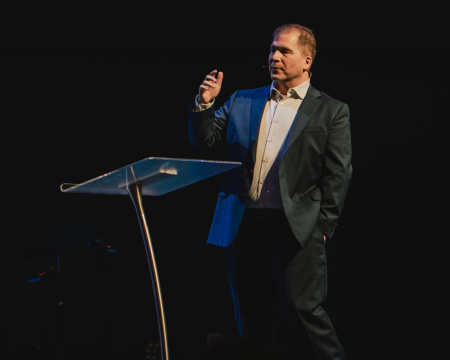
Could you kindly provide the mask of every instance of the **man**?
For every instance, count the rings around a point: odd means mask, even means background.
[[[227,267],[235,308],[236,319],[243,338],[254,344],[282,343],[293,359],[304,355],[316,359],[344,359],[344,353],[327,313],[320,306],[327,293],[325,243],[331,239],[338,223],[352,174],[351,157],[351,138],[348,106],[313,88],[310,83],[311,68],[316,52],[315,38],[310,29],[296,24],[287,24],[275,30],[269,56],[269,70],[273,84],[259,89],[237,91],[220,109],[215,110],[215,99],[219,93],[224,74],[215,70],[208,75],[200,86],[198,95],[189,109],[189,136],[191,145],[200,150],[212,148],[226,136],[227,148],[227,161],[238,161],[243,165],[226,173],[220,192],[208,242],[225,248]],[[273,337],[273,329],[277,318],[290,336],[283,336],[284,343]]]

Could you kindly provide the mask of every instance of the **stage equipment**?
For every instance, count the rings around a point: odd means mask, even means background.
[[[234,168],[242,164],[238,162],[196,160],[150,157],[80,184],[62,184],[60,188],[63,193],[79,193],[121,195],[129,195],[135,207],[140,225],[149,265],[155,299],[159,330],[161,356],[163,360],[169,359],[166,325],[159,279],[151,240],[142,202],[142,195],[159,196]]]

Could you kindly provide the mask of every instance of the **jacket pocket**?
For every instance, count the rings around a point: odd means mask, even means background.
[[[310,133],[327,133],[327,127],[305,127],[301,132],[301,134]]]
[[[313,200],[316,201],[320,201],[321,199],[321,192],[320,190],[321,189],[317,190],[307,195]]]

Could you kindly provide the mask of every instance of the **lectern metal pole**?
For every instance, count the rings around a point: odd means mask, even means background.
[[[143,208],[142,199],[142,190],[140,182],[136,182],[127,186],[127,190],[132,200],[136,210],[141,229],[142,234],[144,241],[147,256],[151,275],[156,306],[160,339],[160,344],[162,360],[169,360],[166,329],[166,325],[158,274],[153,249],[147,224]]]

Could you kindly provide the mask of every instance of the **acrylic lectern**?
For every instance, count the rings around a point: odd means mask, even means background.
[[[61,191],[65,193],[79,193],[121,195],[129,195],[135,207],[140,225],[149,265],[155,299],[160,338],[162,360],[168,360],[169,358],[165,319],[162,298],[156,264],[148,227],[143,209],[142,200],[142,195],[159,196],[239,166],[242,163],[236,162],[214,161],[150,157],[80,184],[61,184]]]

